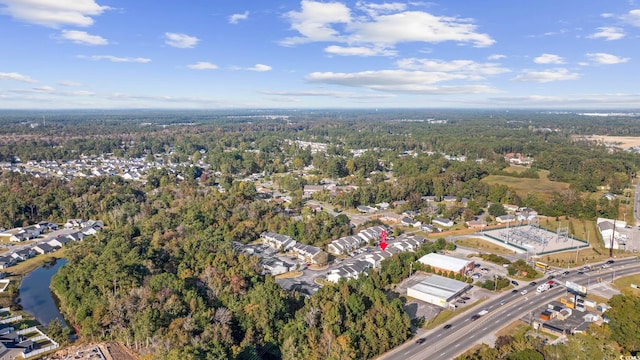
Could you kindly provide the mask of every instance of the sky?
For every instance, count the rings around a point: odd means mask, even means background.
[[[640,0],[481,0],[370,2],[365,1],[193,0],[0,0],[0,109],[153,109],[427,108],[639,109],[640,99]]]

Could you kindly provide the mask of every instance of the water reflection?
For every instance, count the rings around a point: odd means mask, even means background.
[[[37,321],[46,326],[55,318],[60,320],[61,324],[67,324],[60,312],[49,287],[50,285],[52,276],[56,274],[59,268],[68,262],[66,259],[58,259],[58,260],[47,264],[27,274],[23,279],[20,288],[19,303],[24,311],[34,316]]]

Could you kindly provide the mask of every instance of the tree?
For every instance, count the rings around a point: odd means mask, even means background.
[[[494,203],[489,206],[488,210],[489,214],[495,217],[506,215],[507,213],[505,209],[501,204],[497,203]]]

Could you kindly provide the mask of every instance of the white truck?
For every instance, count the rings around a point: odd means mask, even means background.
[[[551,287],[549,283],[546,283],[539,285],[536,290],[537,293],[541,293],[547,290]]]

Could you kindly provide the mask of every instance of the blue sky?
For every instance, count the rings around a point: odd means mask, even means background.
[[[273,108],[470,108],[637,109],[640,102],[640,87],[637,80],[640,73],[640,1],[552,0],[523,1],[503,0],[421,2],[202,0],[0,0],[0,109],[167,108],[182,109]]]

